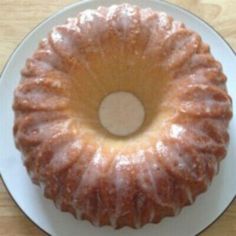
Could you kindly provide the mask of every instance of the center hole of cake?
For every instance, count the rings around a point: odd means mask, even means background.
[[[122,91],[118,91],[109,94],[103,99],[100,105],[99,110],[99,118],[102,125],[107,131],[114,135],[119,136],[127,136],[134,133],[142,126],[144,119],[145,115],[145,111],[143,105],[139,99],[133,94],[128,92]]]

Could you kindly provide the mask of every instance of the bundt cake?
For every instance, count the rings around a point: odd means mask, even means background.
[[[45,197],[52,199],[57,207],[63,211],[70,212],[77,218],[85,219],[98,226],[107,225],[117,228],[128,226],[137,228],[149,223],[158,223],[163,217],[177,215],[184,206],[192,204],[199,194],[206,191],[214,176],[218,171],[220,162],[225,156],[229,136],[227,130],[229,121],[232,115],[231,106],[231,99],[226,90],[226,77],[223,73],[221,65],[211,54],[208,46],[203,42],[198,34],[186,28],[183,23],[176,21],[165,13],[126,4],[122,4],[80,12],[75,18],[69,18],[65,24],[54,27],[47,37],[41,41],[37,50],[27,61],[22,73],[22,79],[15,91],[13,108],[15,113],[14,133],[16,145],[24,157],[24,163],[34,183],[43,187]],[[112,128],[112,119],[101,121],[104,115],[116,113],[115,117],[122,113],[123,108],[130,112],[132,108],[119,100],[122,96],[136,101],[137,106],[143,106],[143,111],[127,115],[127,121],[137,123],[135,118],[139,119],[139,125],[135,125],[128,133],[124,128]],[[106,112],[107,97],[114,93],[121,96],[113,97],[113,111]],[[126,115],[123,114],[121,124],[126,125]],[[116,102],[121,104],[117,113]]]

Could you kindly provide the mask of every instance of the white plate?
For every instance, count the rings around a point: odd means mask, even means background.
[[[76,15],[77,12],[85,9],[98,7],[98,5],[109,5],[124,2],[117,0],[104,0],[96,1],[92,0],[90,1],[81,1],[65,8],[61,11],[43,22],[30,33],[17,48],[9,60],[3,72],[0,82],[0,150],[1,165],[0,165],[2,177],[9,191],[16,202],[26,215],[41,228],[52,235],[63,235],[67,236],[74,235],[87,236],[94,235],[99,236],[114,235],[127,235],[132,236],[155,235],[170,236],[174,235],[189,236],[197,234],[210,224],[222,213],[232,200],[236,193],[236,177],[235,173],[236,165],[236,160],[233,156],[236,145],[236,118],[232,120],[230,126],[230,134],[231,138],[227,158],[222,162],[220,172],[213,182],[207,193],[202,194],[193,205],[184,209],[179,216],[172,218],[166,218],[159,224],[149,224],[139,230],[135,230],[128,228],[124,228],[120,230],[114,230],[110,227],[106,227],[98,228],[85,221],[77,221],[70,215],[66,213],[62,213],[54,207],[53,203],[43,197],[40,189],[36,186],[32,184],[21,161],[20,154],[15,147],[12,133],[13,119],[12,105],[14,88],[16,87],[20,79],[20,71],[24,64],[27,57],[31,55],[36,48],[41,38],[45,37],[48,32],[53,26],[64,22],[67,17]],[[183,22],[189,27],[198,32],[202,37],[204,41],[211,45],[211,50],[214,55],[223,65],[224,71],[228,78],[228,90],[234,101],[236,101],[236,86],[235,73],[236,58],[233,52],[223,39],[208,25],[198,18],[186,11],[168,3],[161,1],[147,0],[125,0],[127,2],[139,5],[143,7],[150,7],[154,9],[165,11],[177,19]],[[235,103],[232,110],[236,111]]]

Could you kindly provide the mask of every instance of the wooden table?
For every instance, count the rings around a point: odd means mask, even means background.
[[[69,3],[76,2],[75,0],[52,0],[48,1],[36,0],[0,0],[0,71],[2,70],[4,65],[12,52],[18,44],[28,32],[40,22],[47,17]],[[236,1],[232,0],[172,0],[171,2],[175,3],[191,11],[201,17],[212,25],[216,30],[222,34],[232,47],[236,50]],[[8,236],[19,235],[33,236],[46,235],[25,217],[12,200],[6,190],[1,181],[0,182],[0,235]],[[236,235],[236,199],[234,201],[226,212],[214,224],[201,234],[203,236],[231,236]]]

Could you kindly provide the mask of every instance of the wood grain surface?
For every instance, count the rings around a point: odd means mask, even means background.
[[[53,13],[70,3],[77,2],[74,0],[52,0],[48,1],[38,0],[0,0],[0,71],[2,71],[3,67],[10,55],[26,34],[32,30],[37,24]],[[201,17],[216,29],[228,42],[236,51],[236,0],[174,0],[170,1],[187,9]],[[42,231],[26,218],[18,208],[7,192],[1,180],[0,182],[0,236],[11,236],[17,235],[22,236],[41,236],[46,235]],[[236,200],[234,200],[230,207],[227,210],[217,221],[201,234],[201,236],[232,236],[236,235]]]

